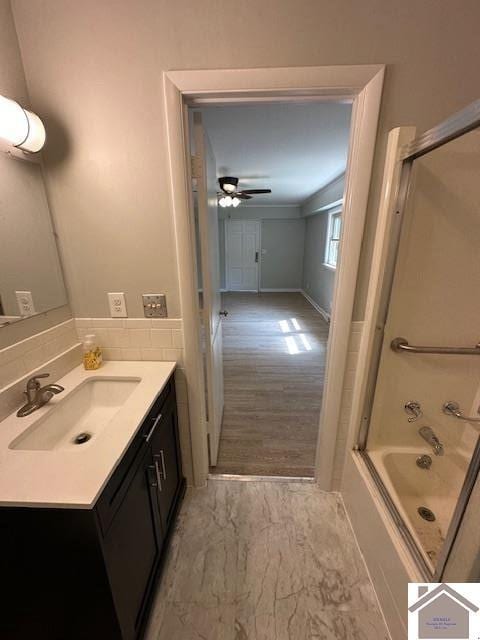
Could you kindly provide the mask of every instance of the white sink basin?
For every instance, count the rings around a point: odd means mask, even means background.
[[[96,435],[111,421],[127,400],[137,386],[141,382],[141,378],[129,377],[95,377],[86,379],[63,398],[59,394],[48,412],[37,420],[14,440],[9,445],[9,449],[26,450],[82,449],[94,440]],[[80,435],[81,443],[74,441]]]

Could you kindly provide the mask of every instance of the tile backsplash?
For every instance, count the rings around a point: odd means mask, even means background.
[[[79,341],[83,340],[88,333],[94,333],[103,351],[103,355],[106,360],[158,360],[175,361],[183,367],[183,331],[182,320],[173,318],[159,319],[133,318],[75,318],[75,324]]]
[[[340,417],[337,434],[337,438],[334,461],[332,489],[336,490],[340,489],[343,473],[343,468],[345,457],[347,450],[347,437],[352,404],[353,390],[357,368],[360,343],[364,324],[363,321],[352,321],[348,350],[346,368],[343,385]]]
[[[0,350],[0,389],[23,377],[30,372],[36,369],[57,356],[78,344],[78,339],[73,318]]]

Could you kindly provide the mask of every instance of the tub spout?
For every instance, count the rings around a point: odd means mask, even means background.
[[[439,456],[444,455],[444,447],[434,432],[432,428],[428,426],[425,426],[420,428],[418,432],[421,437],[432,447],[434,454]]]

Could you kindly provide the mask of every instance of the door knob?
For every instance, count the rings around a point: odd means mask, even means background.
[[[219,312],[219,315],[224,315],[222,316],[226,317],[228,316],[228,312],[227,310],[223,310]]]

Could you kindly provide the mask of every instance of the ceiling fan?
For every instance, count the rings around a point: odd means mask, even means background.
[[[241,203],[241,200],[246,200],[251,199],[254,195],[271,193],[271,189],[251,189],[239,190],[237,189],[239,180],[237,177],[226,176],[218,178],[218,180],[221,191],[218,193],[220,206],[225,207],[231,206],[236,207]]]

